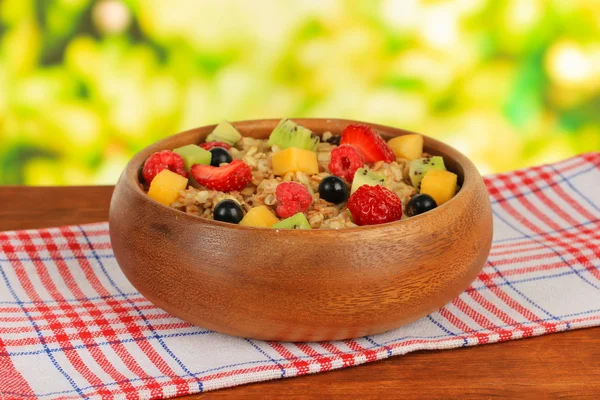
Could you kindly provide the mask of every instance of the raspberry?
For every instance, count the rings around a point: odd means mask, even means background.
[[[145,161],[142,172],[145,181],[149,185],[157,174],[163,170],[167,169],[180,175],[187,178],[188,175],[183,158],[178,154],[168,150],[163,150],[163,151],[154,153]]]
[[[331,158],[328,167],[331,173],[344,179],[348,182],[352,183],[356,170],[364,166],[365,159],[358,149],[349,145],[342,145],[331,150]]]
[[[306,211],[312,202],[312,197],[306,188],[306,187],[301,184],[294,182],[283,182],[278,185],[276,189],[276,197],[278,201],[278,205],[276,211],[279,216],[283,218],[288,218],[300,212]]]
[[[402,215],[402,205],[398,196],[390,190],[379,185],[373,186],[367,185],[363,185],[356,190],[350,197],[348,201],[347,206],[352,216],[354,222],[358,225],[373,225],[391,222],[401,219]]]
[[[228,143],[216,141],[210,141],[212,142],[207,142],[200,144],[200,147],[208,151],[209,150],[216,147],[220,147],[228,150],[232,147]]]

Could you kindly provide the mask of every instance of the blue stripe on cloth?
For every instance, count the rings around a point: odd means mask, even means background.
[[[583,268],[581,269],[576,269],[554,274],[538,276],[539,277],[526,278],[501,282],[477,287],[472,287],[466,290],[466,292],[488,290],[492,287],[499,287],[511,284],[515,284],[544,280],[560,277],[567,276],[587,271],[587,268]]]
[[[32,301],[25,301],[19,302],[22,304],[32,304],[30,305],[38,304],[59,303],[57,304],[73,302],[92,301],[102,300],[109,299],[116,297],[130,297],[137,296],[145,300],[142,295],[138,292],[131,292],[129,293],[122,293],[112,294],[104,296],[98,296],[83,298],[78,298],[57,300],[53,299],[52,300]],[[0,301],[0,304],[8,304],[6,305],[20,304],[16,302],[12,301]],[[151,304],[148,300],[148,304]]]
[[[263,350],[251,339],[245,338],[244,340],[248,342],[254,348],[262,354],[281,369],[281,378],[285,378],[286,371],[284,367],[277,361],[271,357],[268,353]]]
[[[27,262],[33,261],[34,262],[49,262],[55,260],[51,257],[24,257],[22,258],[16,257],[12,258],[0,258],[0,262],[12,262],[16,261]],[[61,255],[61,260],[65,261],[69,261],[87,259],[89,256],[83,255],[81,256],[70,256],[62,257]],[[113,259],[115,258],[113,253],[110,254],[98,255],[99,258],[106,259]]]
[[[388,356],[392,357],[392,351],[389,347],[382,344],[377,343],[372,337],[368,336],[364,336],[363,338],[370,343],[374,345],[379,348],[383,347],[387,352]]]
[[[543,191],[559,184],[567,182],[571,179],[587,173],[598,168],[597,166],[592,166],[567,177],[564,177],[562,174],[560,179],[556,180],[551,183],[547,183],[544,185],[539,186],[534,189],[527,191],[519,192],[518,194],[514,194],[498,199],[490,198],[492,205],[512,200],[517,198],[524,197],[537,192]]]
[[[25,356],[36,355],[48,352],[52,353],[55,352],[61,352],[73,350],[87,349],[95,347],[102,347],[122,343],[133,343],[139,341],[157,339],[153,336],[144,336],[136,338],[131,338],[100,342],[95,342],[91,344],[74,345],[74,346],[55,348],[49,348],[46,350],[11,352],[0,353],[1,354],[6,354],[10,356]],[[158,335],[161,339],[166,338],[173,338],[191,336],[197,336],[215,333],[214,331],[206,330],[190,332],[182,332],[170,334]]]
[[[464,342],[463,347],[468,345],[468,341],[466,337],[460,336],[459,336],[450,330],[446,328],[443,324],[433,319],[432,315],[428,315],[427,318],[431,322],[438,327],[448,335],[459,338],[462,338]]]
[[[588,280],[581,274],[576,270],[574,266],[565,259],[556,249],[545,242],[534,238],[523,231],[517,228],[514,224],[510,223],[507,219],[503,217],[497,212],[493,210],[494,216],[502,221],[509,227],[519,234],[523,235],[523,239],[524,238],[531,240],[539,244],[553,252],[557,256],[580,278],[586,283],[591,286],[597,290],[600,290],[598,286]]]
[[[531,239],[540,237],[553,235],[553,234],[565,232],[571,230],[576,230],[582,227],[586,227],[589,225],[596,224],[600,223],[600,219],[595,219],[593,220],[584,222],[580,224],[567,227],[555,230],[549,230],[543,233],[539,234],[531,234],[530,237]],[[512,241],[518,241],[524,238],[521,236],[515,237],[493,240],[494,244],[507,242]]]
[[[600,212],[600,206],[595,204],[593,201],[583,194],[580,190],[575,187],[569,179],[565,178],[565,179],[567,186],[576,193],[598,212]],[[553,166],[550,166],[551,169],[560,176],[563,177],[563,176],[560,171]],[[600,168],[600,166],[595,166],[596,169]]]
[[[509,288],[510,288],[516,293],[520,296],[526,301],[553,319],[562,322],[562,320],[549,312],[538,304],[532,300],[521,291],[516,288],[513,284],[508,281],[497,267],[493,263],[488,260],[488,263],[496,272],[507,284]],[[570,325],[567,321],[567,329],[570,329]]]

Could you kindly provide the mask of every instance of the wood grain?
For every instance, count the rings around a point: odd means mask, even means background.
[[[345,339],[384,332],[414,321],[438,309],[463,292],[479,273],[488,255],[492,238],[492,213],[487,190],[475,166],[463,154],[440,142],[425,136],[425,152],[444,156],[446,166],[460,176],[463,186],[456,196],[436,209],[404,221],[379,225],[336,230],[281,230],[248,227],[214,221],[183,213],[153,201],[140,189],[139,170],[147,158],[155,152],[201,142],[215,127],[207,126],[172,136],[141,151],[130,161],[117,185],[111,205],[110,230],[114,253],[121,268],[131,283],[150,301],[174,315],[199,326],[237,336],[266,340],[291,341],[319,341]],[[277,125],[278,120],[256,120],[235,123],[243,135],[265,139]],[[338,134],[353,120],[298,119],[298,123],[318,133],[329,131]],[[407,134],[404,130],[370,124],[380,133],[390,136]]]
[[[186,397],[184,399],[237,398],[259,399],[268,398],[318,398],[341,399],[355,398],[376,399],[380,398],[429,399],[554,398],[595,399],[600,391],[600,327],[502,343],[447,351],[417,352],[357,367],[302,377],[247,385]],[[102,221],[107,221],[112,187],[74,187],[54,188],[0,187],[0,230],[37,228]]]
[[[31,229],[72,224],[81,224],[102,221],[107,221],[110,202],[114,187],[110,186],[81,187],[77,188],[69,187],[40,187],[0,186],[0,226],[2,230]]]

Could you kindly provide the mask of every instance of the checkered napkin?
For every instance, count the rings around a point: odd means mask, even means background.
[[[289,377],[356,365],[422,349],[444,349],[503,341],[567,330],[600,325],[600,153],[591,153],[555,164],[487,177],[486,182],[492,199],[494,218],[494,243],[488,260],[478,279],[461,295],[442,309],[412,324],[383,334],[336,342],[300,343],[268,342],[232,337],[188,324],[155,307],[134,289],[120,271],[112,253],[106,223],[0,234],[0,391],[5,399],[70,399],[86,397],[97,399],[157,399],[205,391],[252,382]]]

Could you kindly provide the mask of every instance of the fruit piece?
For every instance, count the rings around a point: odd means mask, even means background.
[[[188,145],[174,149],[173,151],[182,157],[184,161],[185,167],[187,170],[191,169],[192,165],[197,164],[202,164],[206,165],[210,164],[211,160],[211,154],[207,151],[196,145],[190,144],[192,145]]]
[[[304,185],[296,182],[281,182],[276,189],[276,196],[278,203],[278,205],[276,209],[277,215],[283,218],[287,218],[297,213],[306,211],[312,202],[312,196]]]
[[[382,137],[378,134],[369,126],[356,124],[352,124],[347,126],[344,130],[340,142],[341,145],[347,144],[356,147],[363,155],[367,163],[374,163],[381,160],[388,162],[395,161],[396,158],[394,153]]]
[[[273,213],[270,209],[263,205],[256,207],[250,209],[239,223],[240,226],[259,227],[268,228],[276,224],[279,220]]]
[[[185,164],[184,159],[178,154],[168,150],[154,153],[145,161],[142,172],[143,177],[147,184],[150,184],[157,175],[157,174],[166,169],[167,169],[186,178],[188,177],[188,175]]]
[[[286,149],[292,147],[298,148],[306,150],[315,151],[319,142],[319,137],[314,136],[313,132],[306,128],[299,125],[288,119],[282,119],[269,136],[268,145],[272,146],[277,145],[282,149]]]
[[[352,216],[353,222],[358,225],[373,225],[396,221],[402,217],[402,205],[398,196],[388,189],[378,185],[374,186],[364,185],[357,189],[357,191],[351,195],[348,201],[348,209]]]
[[[224,142],[232,146],[236,144],[242,137],[240,133],[227,121],[223,121],[217,125],[211,134],[207,135],[206,142],[214,142],[212,141]]]
[[[231,163],[232,159],[231,155],[229,153],[226,149],[219,147],[214,147],[209,151],[211,154],[211,158],[210,165],[217,167],[224,163]]]
[[[371,185],[369,186],[381,185],[385,183],[385,178],[382,176],[364,168],[361,168],[356,171],[353,181],[351,189],[351,194],[355,192],[358,188],[364,185]]]
[[[421,194],[416,195],[411,198],[406,206],[406,214],[409,216],[413,216],[418,215],[431,210],[437,207],[437,203],[432,197],[427,194]]]
[[[216,147],[220,147],[228,150],[232,147],[228,143],[216,141],[210,141],[212,142],[208,142],[200,144],[200,147],[208,151],[209,150]]]
[[[331,150],[331,158],[328,167],[331,173],[344,179],[348,182],[352,182],[356,170],[364,166],[365,160],[359,150],[352,146],[348,145],[342,145]]]
[[[423,136],[418,134],[408,134],[410,135],[405,135],[394,138],[388,141],[388,145],[393,151],[396,156],[397,157],[410,160],[415,160],[421,157],[423,150]]]
[[[167,169],[163,169],[153,179],[148,192],[149,197],[162,204],[168,206],[177,200],[180,191],[186,189],[188,183],[188,179],[178,174]]]
[[[457,181],[457,175],[449,171],[435,170],[429,170],[422,179],[421,186],[421,193],[430,195],[435,201],[438,206],[442,205],[453,197],[456,193]]]
[[[230,223],[237,224],[241,221],[244,215],[239,203],[233,200],[227,199],[219,202],[215,207],[213,211],[213,218],[218,221]]]
[[[278,152],[277,152],[272,155],[272,163],[274,174],[281,176],[289,172],[295,172],[299,171],[304,172],[310,175],[318,173],[319,169],[317,157],[317,153],[307,150],[292,147]]]
[[[190,172],[195,181],[206,188],[225,192],[239,190],[243,189],[252,179],[251,168],[241,160],[235,160],[224,166],[219,167],[197,164],[193,165]]]
[[[301,212],[298,213],[279,222],[271,226],[271,228],[278,229],[312,229],[305,215]]]
[[[439,156],[430,157],[422,158],[410,162],[409,175],[412,185],[419,191],[421,182],[421,181],[426,173],[431,170],[446,170],[443,158]]]
[[[343,180],[336,176],[331,175],[324,178],[320,183],[318,189],[321,198],[327,201],[335,204],[339,204],[347,201],[349,194],[348,188],[346,184]]]

